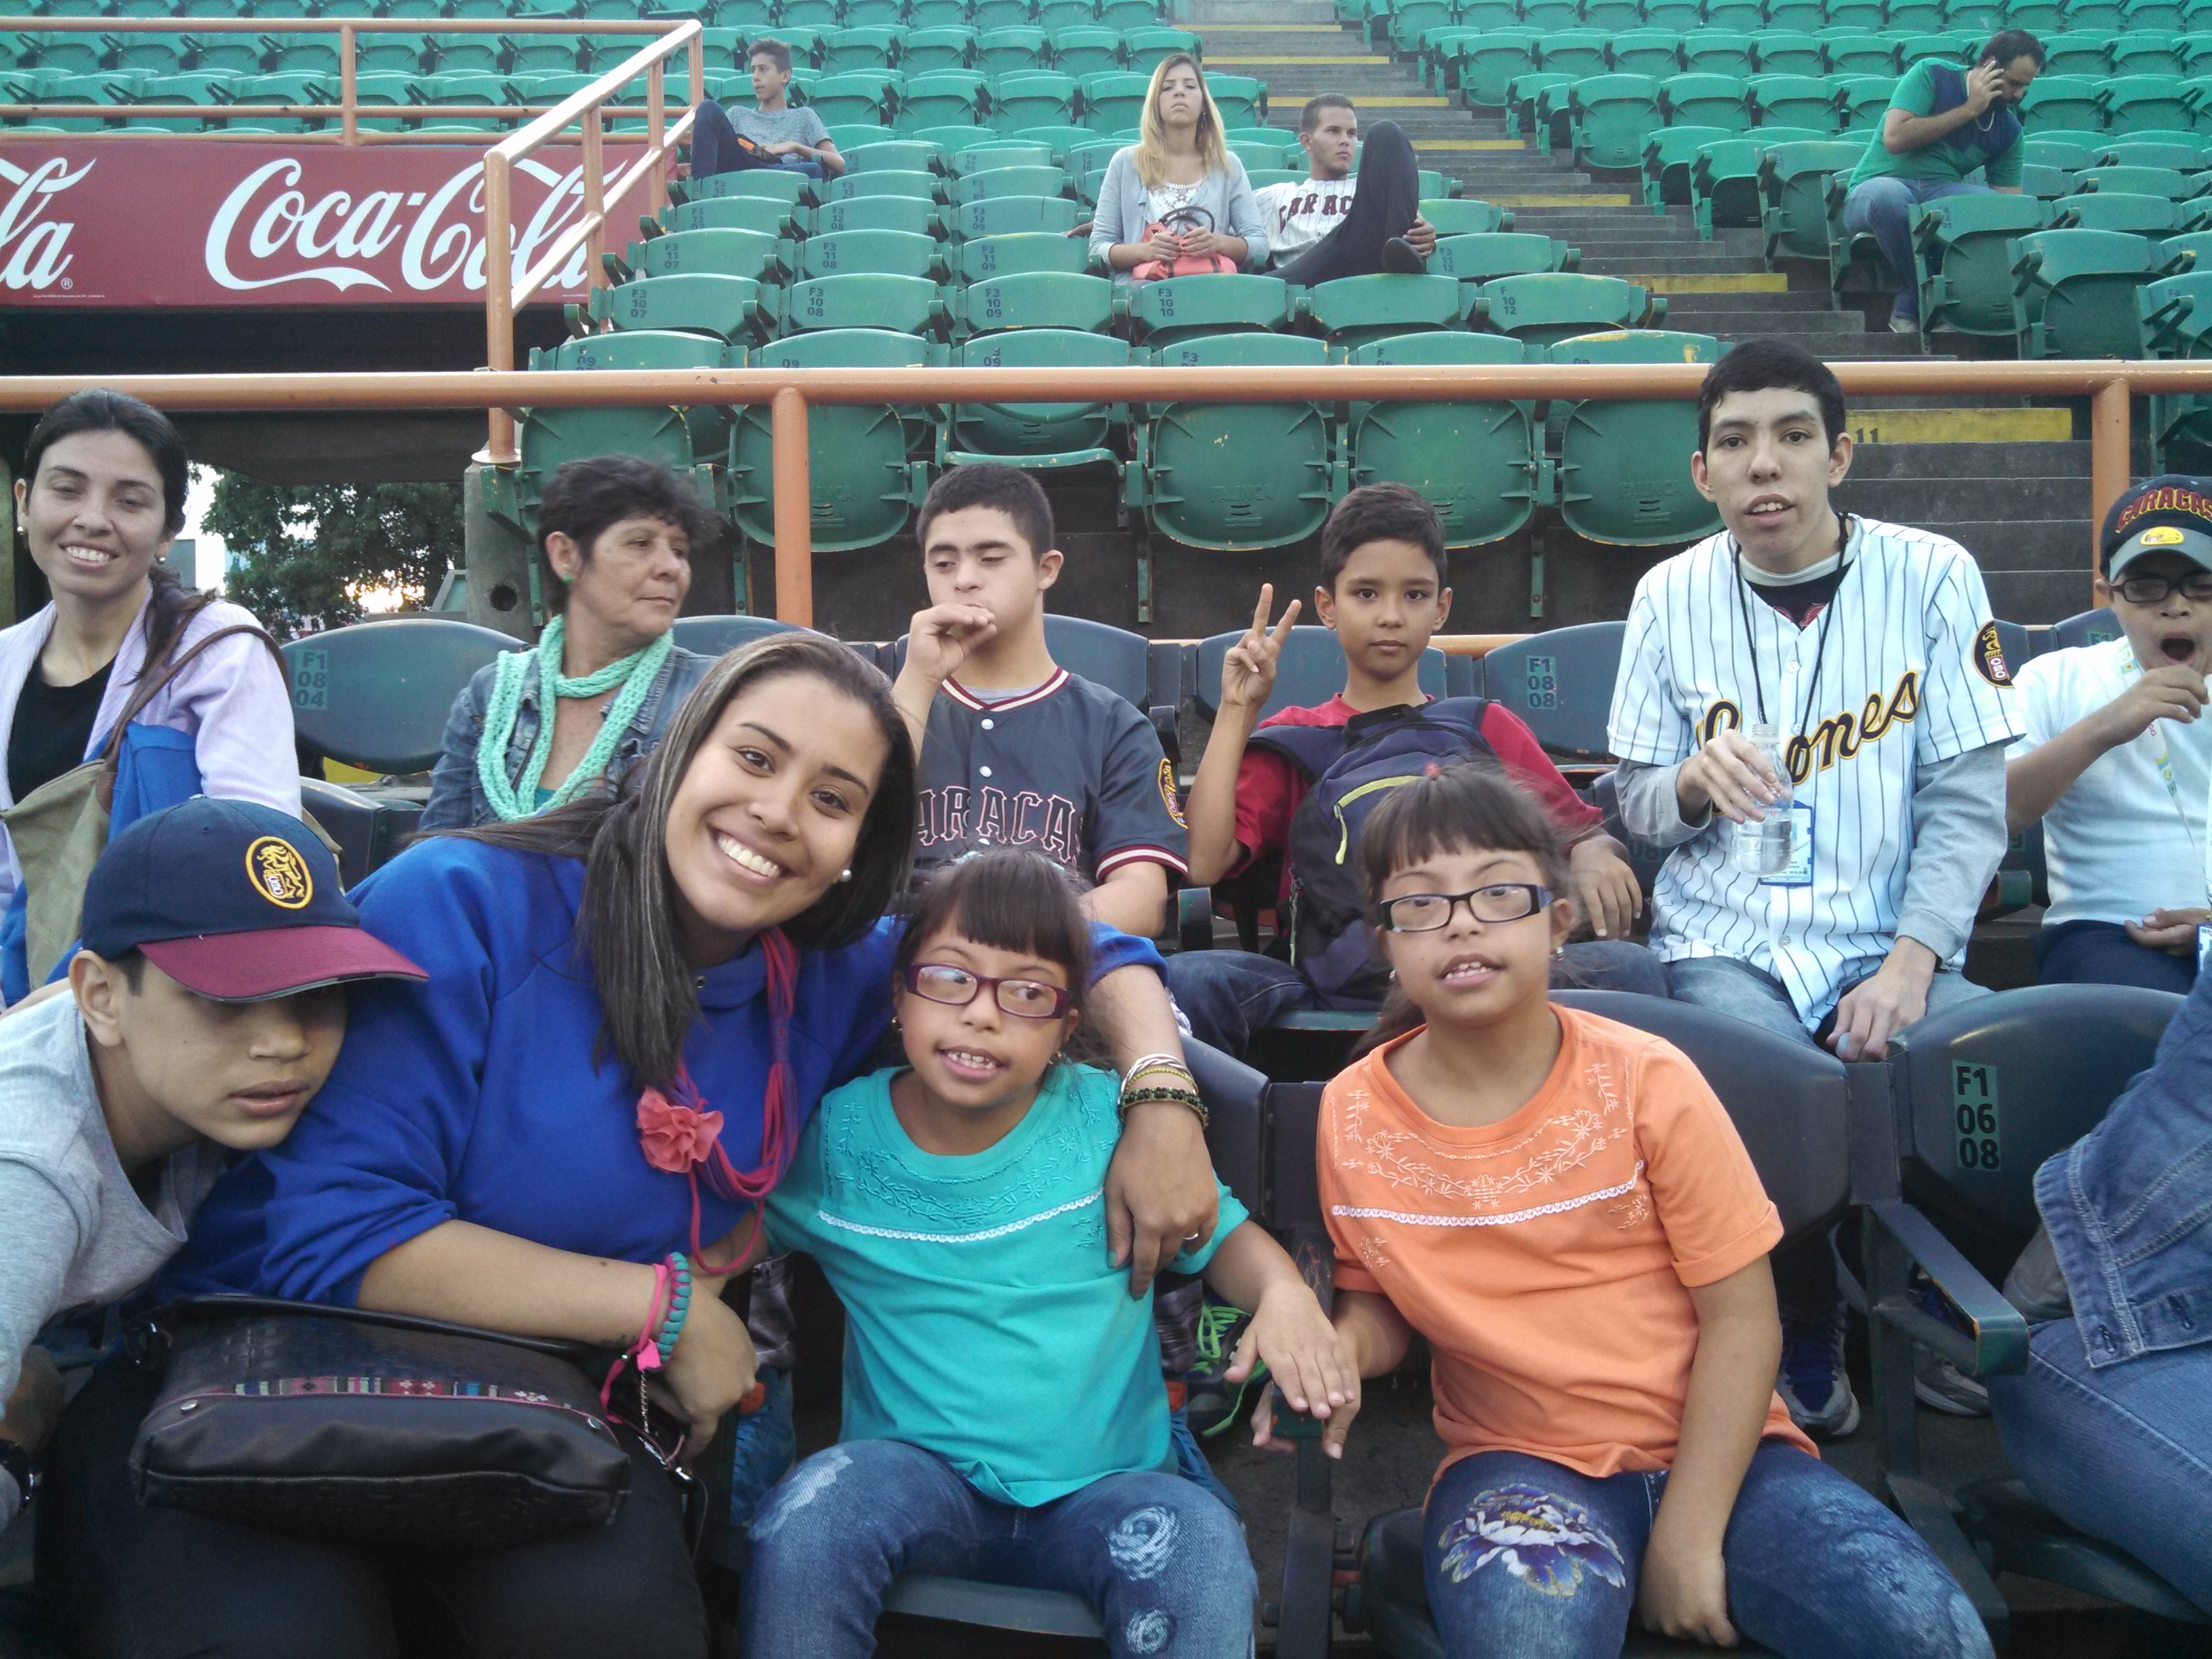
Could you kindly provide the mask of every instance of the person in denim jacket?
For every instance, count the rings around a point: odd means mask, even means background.
[[[553,617],[535,650],[507,653],[477,672],[453,705],[420,830],[465,829],[530,817],[602,786],[611,789],[654,747],[672,714],[702,677],[713,659],[675,647],[669,633],[690,584],[690,548],[710,538],[709,520],[689,488],[664,467],[634,457],[609,454],[562,465],[545,486],[539,513],[538,554]]]
[[[2010,1460],[2035,1497],[2069,1523],[2128,1550],[2199,1607],[2212,1613],[2212,975],[2201,975],[2162,1038],[2153,1067],[2133,1080],[2096,1128],[2038,1170],[2034,1194],[2045,1226],[2006,1282],[2006,1295],[2033,1320],[2027,1372],[1988,1379],[1993,1413]]]

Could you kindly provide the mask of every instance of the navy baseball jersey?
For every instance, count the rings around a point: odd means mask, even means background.
[[[1062,670],[1033,690],[994,702],[948,679],[933,702],[920,763],[920,807],[916,866],[923,872],[988,847],[1021,847],[1041,852],[1093,884],[1132,862],[1154,862],[1179,875],[1186,872],[1187,836],[1176,797],[1172,769],[1146,716],[1115,693]]]

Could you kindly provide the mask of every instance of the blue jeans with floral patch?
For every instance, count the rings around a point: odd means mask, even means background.
[[[1667,1479],[1665,1471],[1592,1478],[1549,1461],[1514,1452],[1479,1453],[1450,1466],[1431,1492],[1424,1516],[1424,1565],[1430,1607],[1449,1659],[1509,1654],[1525,1659],[1619,1653],[1636,1599],[1639,1568]],[[1767,1439],[1756,1450],[1723,1538],[1729,1616],[1740,1635],[1796,1659],[1990,1659],[1992,1644],[1956,1581],[1904,1522],[1842,1474],[1786,1443]]]
[[[1239,1524],[1202,1486],[1177,1474],[1145,1472],[1110,1474],[1062,1498],[1029,1509],[989,1500],[935,1454],[902,1442],[856,1439],[808,1457],[766,1498],[753,1525],[743,1589],[744,1652],[783,1659],[859,1659],[875,1651],[874,1627],[888,1587],[902,1573],[916,1572],[1073,1592],[1098,1612],[1111,1655],[1242,1659],[1252,1650],[1255,1579]]]

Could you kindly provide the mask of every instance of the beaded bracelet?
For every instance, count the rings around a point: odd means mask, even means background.
[[[1133,1090],[1125,1089],[1120,1097],[1116,1114],[1125,1119],[1128,1111],[1135,1106],[1155,1103],[1170,1103],[1183,1105],[1197,1116],[1202,1129],[1210,1127],[1210,1116],[1202,1098],[1195,1090],[1164,1085]]]
[[[667,1257],[664,1265],[669,1275],[671,1290],[666,1308],[657,1325],[653,1345],[663,1364],[672,1356],[686,1322],[692,1291],[692,1272],[687,1257],[680,1251]]]

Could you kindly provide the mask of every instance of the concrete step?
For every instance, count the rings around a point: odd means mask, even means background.
[[[1978,485],[1994,479],[2042,479],[2084,485],[2090,475],[2090,446],[2087,441],[2027,438],[1996,441],[1929,439],[1917,436],[1903,441],[1861,439],[1853,458],[1849,485],[1872,480],[1952,479]],[[1852,410],[1852,425],[1880,429],[1887,415],[1896,430],[1895,420],[1919,420],[1932,428],[1948,423],[1959,430],[1985,430],[2008,424],[2023,432],[2046,428],[2055,416],[2063,428],[2066,411],[2029,410],[1996,410],[1953,409],[1908,411],[1869,409]]]
[[[1761,273],[1760,261],[1753,256],[1714,255],[1656,256],[1647,252],[1623,258],[1603,254],[1594,255],[1589,247],[1564,238],[1583,252],[1578,268],[1585,272],[1641,280],[1662,264],[1674,276],[1727,276]]]
[[[1694,324],[1697,331],[1722,335],[1773,335],[1805,338],[1810,349],[1826,350],[1832,338],[1869,338],[1856,314],[1828,311],[1765,309],[1732,305],[1726,308],[1676,305],[1671,298],[1667,313],[1670,325],[1686,326]],[[1914,356],[1910,343],[1898,338],[1896,346]],[[1688,295],[1684,300],[1711,298],[1732,299],[1735,296]],[[1776,296],[1741,296],[1747,299]]]
[[[1669,293],[1670,314],[1700,316],[1757,313],[1792,319],[1787,324],[1778,320],[1775,326],[1796,328],[1800,318],[1833,319],[1837,326],[1848,326],[1849,331],[1862,331],[1864,323],[1856,313],[1838,313],[1830,308],[1825,295],[1805,291],[1790,292],[1775,286],[1717,289],[1705,292],[1703,283],[1687,291],[1664,287],[1668,272],[1662,270],[1645,273],[1657,278],[1658,290]],[[1716,283],[1730,280],[1723,277],[1711,280]]]
[[[2093,533],[2087,517],[2046,520],[1917,520],[1875,496],[1847,503],[1850,509],[1887,522],[1912,525],[1956,541],[1974,555],[1985,571],[1998,569],[2016,573],[2087,573]],[[2084,485],[2081,504],[2087,507],[2087,489]],[[2002,501],[1991,501],[1990,507],[2002,507]]]
[[[1948,520],[1975,520],[1997,514],[2017,514],[2024,520],[2071,520],[2087,512],[2089,482],[2085,473],[2070,477],[2026,476],[1977,477],[1962,469],[1956,477],[1908,477],[1851,476],[1832,491],[1838,505],[1905,523],[1929,524]],[[2028,568],[2041,562],[2008,557],[2008,562]]]
[[[2084,525],[2081,566],[2075,571],[2000,571],[1984,567],[1982,574],[1994,613],[2000,617],[2027,623],[2055,623],[2090,608],[2093,602],[2092,580],[2087,562],[2087,528]]]

